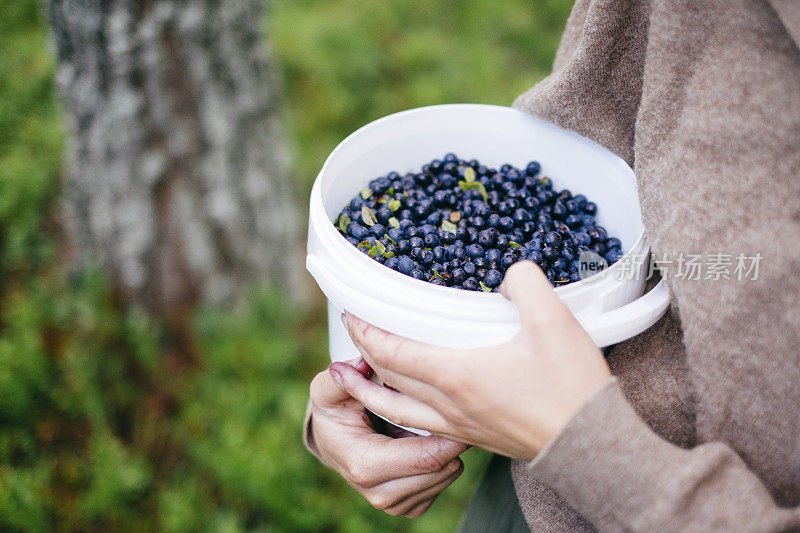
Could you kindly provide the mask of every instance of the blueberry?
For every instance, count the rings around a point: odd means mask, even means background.
[[[574,229],[580,227],[582,223],[582,219],[579,215],[575,214],[571,214],[566,217],[565,222],[569,228]]]
[[[443,207],[448,205],[447,198],[448,200],[448,195],[447,191],[443,190],[438,190],[433,194],[434,201],[438,206]]]
[[[519,208],[514,211],[513,218],[515,222],[519,225],[525,222],[531,221],[532,219],[531,215],[528,210]]]
[[[473,264],[479,269],[485,269],[488,265],[488,261],[483,257],[480,257],[473,259]]]
[[[536,224],[531,221],[527,221],[529,222],[524,222],[521,228],[524,237],[527,238],[531,237],[536,230]]]
[[[477,244],[470,244],[466,249],[467,255],[473,259],[482,257],[484,254],[484,249],[481,245]]]
[[[382,195],[388,188],[389,184],[384,180],[379,178],[371,181],[368,186],[376,195]]]
[[[607,235],[605,230],[601,227],[595,227],[588,230],[587,233],[591,239],[593,243],[602,243],[607,239]]]
[[[503,216],[498,222],[498,226],[497,226],[499,230],[507,233],[512,230],[515,226],[514,219],[507,216]]]
[[[499,234],[496,239],[496,243],[495,244],[498,250],[505,251],[509,247],[510,239],[508,235],[503,234]]]
[[[535,161],[531,161],[526,167],[525,172],[530,176],[534,176],[540,172],[541,168],[541,164]]]
[[[449,173],[445,173],[440,176],[440,186],[446,189],[451,189],[457,185],[457,181],[456,177]],[[447,197],[447,203],[454,203],[451,200],[452,193],[448,193]]]
[[[511,253],[507,253],[502,256],[500,263],[503,269],[507,269],[516,262],[517,259],[515,255]]]
[[[491,212],[488,205],[482,201],[472,201],[472,210],[473,216],[477,216],[484,217],[488,216]]]
[[[487,272],[483,280],[485,284],[489,287],[494,288],[500,285],[502,281],[502,275],[499,271],[492,269]]]
[[[352,246],[365,241],[372,247],[379,241],[392,256],[376,255],[373,259],[401,272],[432,283],[477,291],[477,279],[492,281],[519,259],[530,259],[545,269],[554,285],[575,280],[578,273],[577,258],[584,251],[591,250],[607,257],[609,263],[622,257],[621,242],[596,224],[597,206],[579,194],[573,196],[569,190],[554,189],[551,181],[541,175],[541,166],[533,160],[521,170],[505,163],[497,170],[486,167],[476,160],[466,161],[451,153],[422,166],[421,171],[402,174],[392,171],[369,182],[370,195],[365,199],[359,194],[346,204],[340,215],[350,217],[345,237]],[[469,169],[475,170],[475,178],[486,190],[460,190],[457,181],[466,179]],[[361,215],[362,205],[373,210],[377,223],[367,227]],[[385,195],[386,200],[400,201],[400,209],[390,210],[387,202],[377,202]],[[443,220],[455,224],[446,231],[442,227]],[[366,254],[370,248],[361,246],[359,250]],[[511,246],[512,241],[521,246]]]
[[[541,253],[544,258],[548,261],[553,261],[559,257],[560,253],[558,249],[554,247],[544,247]]]
[[[591,244],[591,239],[588,234],[579,232],[572,234],[571,239],[572,243],[576,246],[587,246]]]
[[[437,236],[433,233],[428,233],[424,238],[424,243],[426,247],[431,248],[435,247],[439,245],[439,240]]]
[[[567,269],[569,264],[565,258],[561,257],[560,257],[554,261],[551,265],[552,268],[558,270],[558,271],[562,271]]]
[[[491,248],[485,252],[485,258],[489,261],[498,261],[502,255],[501,251],[499,249],[495,248]]]
[[[564,202],[564,204],[568,212],[568,213],[573,214],[579,211],[578,203],[573,199],[569,199]]]
[[[479,233],[477,243],[485,247],[491,247],[495,244],[496,240],[497,230],[490,228],[491,229],[484,230]]]
[[[544,259],[542,253],[538,251],[532,251],[528,253],[526,258],[531,261],[541,266],[544,261]]]
[[[564,221],[568,215],[568,210],[564,204],[560,202],[556,202],[553,206],[552,213],[553,218]]]
[[[467,277],[465,270],[458,268],[454,268],[451,273],[451,278],[453,283],[459,285],[465,281]]]
[[[412,274],[411,273],[414,269],[414,262],[410,257],[406,256],[401,256],[398,260],[397,270],[402,273],[408,275]]]
[[[453,244],[456,240],[456,235],[448,231],[443,231],[440,233],[438,233],[438,237],[443,244],[448,245]]]
[[[608,264],[611,265],[615,263],[621,259],[625,254],[618,248],[612,248],[606,253],[605,258]]]
[[[534,196],[529,196],[524,199],[524,207],[530,212],[534,212],[538,211],[540,207],[540,203],[538,199]]]
[[[380,208],[376,211],[376,217],[378,221],[382,224],[387,224],[389,219],[393,216],[393,212],[384,206]]]
[[[462,283],[462,287],[466,290],[478,291],[479,287],[478,280],[474,277],[469,277]]]
[[[536,197],[540,204],[548,204],[552,201],[554,197],[554,193],[550,190],[544,189],[537,193]]]
[[[350,235],[359,242],[366,238],[369,233],[369,230],[363,226],[355,222],[352,222],[348,225],[347,230],[348,234]]]
[[[505,175],[501,172],[496,174],[489,180],[491,185],[494,190],[500,189],[506,181]]]
[[[546,234],[543,241],[545,245],[552,247],[556,247],[562,243],[562,237],[558,232],[552,231]]]
[[[549,226],[552,224],[552,219],[550,215],[544,212],[540,212],[536,219],[537,222],[542,225]]]
[[[506,172],[508,179],[513,183],[518,186],[522,184],[524,180],[524,175],[514,168],[512,168]]]
[[[537,251],[541,252],[543,248],[542,239],[538,238],[533,238],[526,244],[526,251],[529,252],[533,251]]]

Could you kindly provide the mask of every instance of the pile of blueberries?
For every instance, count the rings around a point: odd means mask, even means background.
[[[395,171],[373,180],[341,212],[334,224],[349,242],[377,261],[399,272],[434,284],[468,290],[496,291],[509,267],[517,261],[527,259],[539,265],[554,286],[581,280],[579,256],[587,250],[599,255],[610,265],[622,257],[621,240],[607,235],[604,228],[596,224],[597,205],[582,195],[555,189],[550,179],[540,175],[541,165],[533,160],[523,169],[505,163],[499,170],[486,167],[474,159],[466,161],[449,152],[441,159],[435,159],[422,166],[421,170],[402,175]]]

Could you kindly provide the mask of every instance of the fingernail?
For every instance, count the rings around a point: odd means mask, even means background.
[[[354,366],[365,378],[370,379],[372,376],[373,370],[367,362],[361,357],[355,364]]]
[[[335,382],[341,386],[343,385],[343,381],[341,375],[338,370],[333,369],[329,369],[329,373],[330,373]]]

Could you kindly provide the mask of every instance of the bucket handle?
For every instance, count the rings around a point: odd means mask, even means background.
[[[667,311],[670,301],[669,292],[663,278],[647,293],[630,303],[601,314],[578,319],[581,324],[599,348],[606,347],[629,339],[645,331],[657,322]]]
[[[669,305],[669,292],[663,278],[654,288],[633,302],[601,314],[587,317],[576,317],[598,347],[604,347],[627,340],[643,332],[657,322],[665,313]],[[332,276],[328,275],[327,271],[313,254],[308,254],[306,260],[306,266],[308,270],[328,297],[344,296],[347,289]],[[358,314],[360,310],[355,304],[350,311]]]

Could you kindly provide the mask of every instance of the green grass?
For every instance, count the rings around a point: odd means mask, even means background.
[[[413,0],[362,1],[358,0],[275,0],[269,27],[273,45],[282,68],[288,101],[289,123],[294,134],[299,190],[304,193],[330,151],[349,133],[368,122],[387,114],[419,106],[459,102],[471,102],[506,105],[549,72],[571,3],[564,0],[506,0],[502,2],[463,0],[458,2]]]
[[[35,0],[0,0],[0,531],[452,531],[487,458],[479,449],[466,453],[467,471],[420,520],[394,519],[374,510],[337,476],[317,463],[298,442],[309,380],[327,361],[324,317],[318,304],[308,309],[293,308],[279,291],[263,288],[238,310],[198,309],[195,321],[200,362],[187,365],[163,327],[140,310],[122,308],[98,269],[64,272],[59,259],[58,206],[64,137],[63,119],[53,87],[54,63],[40,3]],[[327,153],[348,133],[374,118],[411,107],[448,102],[507,103],[547,73],[570,3],[544,0],[430,2],[425,0],[341,1],[276,0],[267,27],[282,73],[285,114],[293,142],[296,165],[294,184],[301,202]]]

